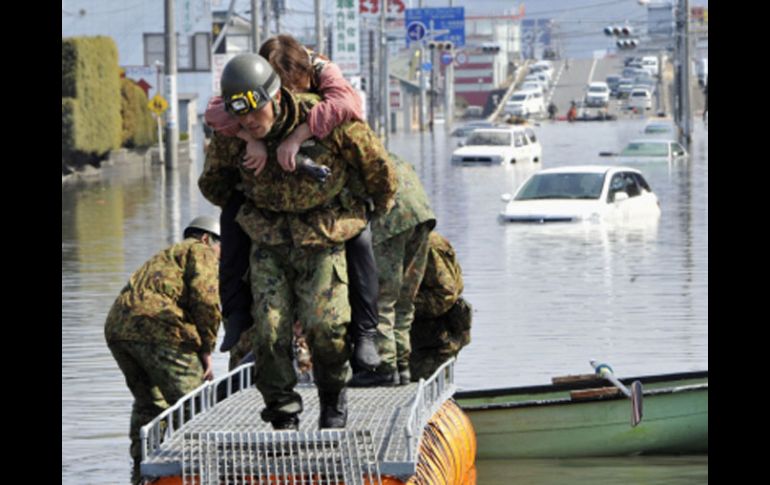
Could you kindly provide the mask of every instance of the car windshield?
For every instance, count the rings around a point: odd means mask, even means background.
[[[472,122],[465,125],[459,127],[455,129],[452,133],[453,136],[465,136],[472,131],[481,127],[488,127],[492,125],[491,123],[487,122]]]
[[[642,142],[630,142],[623,150],[620,154],[622,156],[631,156],[668,157],[668,147],[666,143]]]
[[[607,88],[606,88],[602,86],[592,86],[594,87],[589,87],[589,92],[596,93],[603,93],[607,91]]]
[[[549,174],[538,174],[529,179],[517,194],[514,200],[557,199],[598,199],[601,195],[605,174],[589,173],[553,173]]]
[[[652,124],[654,125],[649,125],[645,128],[644,132],[647,134],[668,133],[672,131],[670,126],[663,124]]]
[[[511,101],[515,102],[518,101],[525,101],[527,97],[527,95],[525,94],[515,94],[511,97]]]
[[[511,134],[503,132],[478,132],[478,131],[471,134],[466,141],[466,145],[473,146],[504,146],[511,145]]]

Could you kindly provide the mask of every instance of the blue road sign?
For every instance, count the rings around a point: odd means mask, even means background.
[[[428,72],[430,72],[432,69],[432,63],[430,62],[424,62],[422,65],[422,70]]]
[[[407,25],[407,40],[413,42],[417,42],[423,39],[427,33],[427,28],[422,22],[416,21]]]
[[[443,52],[441,55],[440,60],[443,65],[448,65],[452,63],[453,59],[452,54],[449,52]]]
[[[414,30],[413,24],[422,24],[427,30],[421,40],[427,40],[450,41],[457,47],[465,46],[465,36],[464,7],[448,7],[444,8],[427,8],[405,9],[405,24],[407,27],[407,48],[411,42],[415,42],[420,40],[412,37],[410,27]],[[437,35],[431,35],[431,29],[434,31],[440,31],[441,33]]]

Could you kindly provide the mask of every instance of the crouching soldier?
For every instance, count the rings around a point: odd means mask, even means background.
[[[411,377],[413,381],[429,377],[445,362],[459,353],[460,349],[470,343],[470,332],[472,316],[472,307],[460,296],[463,290],[462,272],[453,248],[445,238],[434,231],[429,236],[429,253],[427,267],[415,301],[415,318],[410,331],[411,346],[410,365]]]

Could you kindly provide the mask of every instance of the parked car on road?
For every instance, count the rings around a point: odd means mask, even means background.
[[[649,90],[642,88],[634,88],[631,92],[629,97],[627,106],[629,109],[648,110],[652,108],[652,97]]]
[[[529,90],[527,91],[517,91],[512,94],[510,100],[505,105],[503,112],[510,115],[525,117],[534,116],[542,116],[545,112],[545,106],[542,90]]]
[[[621,78],[618,85],[617,95],[618,99],[627,99],[632,91],[634,85],[633,83],[633,79],[627,78]]]
[[[651,76],[658,76],[659,72],[659,62],[657,56],[644,56],[641,60],[641,64],[643,69],[647,70]]]
[[[606,82],[591,82],[587,88],[585,98],[585,105],[588,107],[607,107],[609,103],[610,90]]]
[[[548,169],[536,173],[523,183],[514,196],[503,194],[502,198],[506,205],[499,217],[502,221],[525,223],[570,222],[585,221],[595,222],[660,216],[660,208],[658,199],[639,170],[621,166],[577,166]]]
[[[532,128],[526,125],[519,125],[502,128],[487,128],[474,130],[460,148],[456,149],[452,154],[452,163],[516,163],[524,161],[539,162],[542,158],[542,148]]]
[[[617,97],[619,83],[622,78],[619,75],[613,74],[606,77],[605,81],[610,89],[610,96]]]

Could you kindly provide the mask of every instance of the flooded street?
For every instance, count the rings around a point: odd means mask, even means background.
[[[534,164],[462,167],[449,162],[456,143],[439,124],[434,134],[391,134],[389,149],[415,165],[438,218],[437,230],[453,243],[463,270],[466,298],[474,307],[472,343],[461,352],[456,368],[456,384],[464,390],[548,383],[553,376],[591,372],[590,358],[610,363],[619,377],[708,369],[708,133],[698,118],[689,161],[637,164],[660,201],[662,216],[656,221],[609,224],[508,225],[498,222],[502,192],[513,192],[531,174],[540,169],[566,165],[613,164],[612,159],[598,157],[599,151],[619,151],[628,139],[640,137],[643,119],[598,123],[544,123],[535,130],[543,146],[543,162]],[[106,166],[99,181],[62,187],[62,484],[129,483],[128,429],[132,398],[104,340],[103,327],[108,309],[131,273],[157,251],[180,239],[185,224],[198,213],[218,216],[218,210],[202,198],[196,184],[203,163],[200,153],[195,163],[168,174],[162,167]],[[708,479],[708,456],[479,463],[479,483],[705,483]],[[215,354],[215,375],[226,372],[227,355]]]

